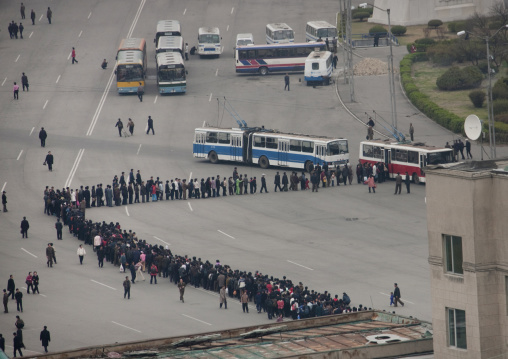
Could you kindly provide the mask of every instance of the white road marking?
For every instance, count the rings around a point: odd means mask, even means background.
[[[225,46],[222,46],[222,50],[221,53],[223,53],[225,48]]]
[[[135,27],[138,21],[145,3],[146,3],[146,0],[142,0],[136,14],[127,36],[127,38],[131,38]]]
[[[219,70],[217,67],[216,71],[215,76],[218,76],[218,70]]]
[[[89,20],[92,14],[92,12],[90,12],[88,16],[88,18]]]
[[[29,38],[31,38],[34,32],[32,31],[29,36]]]
[[[142,144],[140,144],[137,152],[137,155],[139,155],[140,150],[142,146]]]
[[[202,127],[205,127],[206,121],[207,120],[203,121],[203,123]]]
[[[44,354],[41,352],[33,351],[25,349],[23,349],[24,351],[29,352],[35,353],[38,354]],[[9,345],[5,345],[6,347],[13,348],[13,347]]]
[[[158,96],[157,94],[154,100],[154,105],[156,103]]]
[[[114,321],[111,322],[122,327],[135,331],[139,333],[140,333],[142,332],[138,330],[124,325],[116,322]]]
[[[43,17],[43,15],[42,13],[39,19],[39,21],[41,21]]]
[[[213,324],[208,323],[193,317],[189,316],[185,314],[182,314],[182,316],[184,316],[188,318],[192,319],[207,325],[211,326]]]
[[[56,83],[58,83],[61,77],[61,75],[59,75],[56,81]]]
[[[97,122],[101,111],[106,99],[114,78],[115,76],[115,68],[113,68],[113,70],[111,74],[107,84],[100,101],[93,117],[90,125],[86,135],[91,136],[95,126]]]
[[[381,294],[385,296],[390,297],[390,294],[382,293],[384,292],[378,292]],[[416,304],[406,299],[404,299],[404,303],[405,302],[412,304]]]
[[[288,262],[304,268],[309,270],[313,271],[313,269],[302,265],[292,261],[288,260],[286,261]]]
[[[3,192],[4,191],[7,184],[7,182],[5,182],[2,187],[1,192]]]
[[[35,258],[39,258],[37,256],[31,253],[25,249],[23,248],[20,249],[22,250],[28,254],[34,257]]]
[[[20,58],[20,54],[19,54],[16,59],[15,61],[16,63],[19,59]]]
[[[148,129],[148,123],[145,127],[144,132],[146,133]]]
[[[154,238],[164,243],[169,246],[170,244],[159,238],[160,237],[153,236]]]
[[[36,127],[33,127],[29,135],[30,137],[33,132],[35,128]]]
[[[2,86],[5,84],[5,83],[7,79],[7,76],[2,83],[1,87]]]
[[[185,8],[183,14],[184,16],[186,14],[187,8]]]
[[[70,52],[67,59],[68,61],[70,59],[72,52]]]
[[[129,212],[127,207],[125,207],[125,209],[127,216],[130,216]]]
[[[79,37],[81,37],[83,31],[81,30],[78,36]]]
[[[232,15],[234,11],[234,7],[232,7],[231,11],[231,15]]]
[[[43,111],[45,109],[49,101],[50,100],[46,100],[46,101],[43,107]]]
[[[227,25],[227,27],[226,31],[229,31],[229,25]]]
[[[217,230],[218,232],[232,239],[234,239],[236,238],[220,230]]]
[[[23,150],[21,150],[17,158],[17,160],[19,160],[23,152]]]
[[[38,294],[43,297],[47,297],[47,296],[43,294]]]
[[[94,280],[92,278],[91,281],[95,283],[111,289],[114,290],[116,290],[116,288],[114,288],[105,284],[102,283]]]
[[[191,211],[193,211],[192,207],[189,201],[188,204],[188,205]]]
[[[212,98],[212,93],[210,93],[209,100],[210,103]]]
[[[67,179],[65,183],[64,188],[70,187],[72,181],[83,155],[85,149],[83,148],[84,149],[80,149],[77,156],[72,168]]]
[[[190,172],[189,178],[189,182],[192,178],[192,172]]]

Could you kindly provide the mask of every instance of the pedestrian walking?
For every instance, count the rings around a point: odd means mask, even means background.
[[[40,294],[38,286],[39,284],[39,277],[37,272],[35,270],[32,277],[33,291],[33,293],[34,295],[36,291],[39,295]]]
[[[13,87],[13,91],[14,99],[19,100],[19,84],[18,86],[16,82],[14,82]]]
[[[226,286],[222,286],[219,293],[220,295],[220,307],[221,309],[223,304],[224,304],[224,308],[227,309],[227,305]]]
[[[25,282],[27,286],[27,294],[30,294],[30,289],[32,289],[32,294],[34,292],[33,281],[32,272],[29,272],[26,278],[26,280]]]
[[[45,351],[45,353],[48,353],[48,349],[47,348],[51,339],[50,338],[50,333],[47,329],[47,326],[44,326],[44,329],[41,331],[40,336],[40,340]]]
[[[180,278],[180,280],[178,284],[178,287],[180,295],[180,300],[183,304],[184,302],[184,295],[186,283],[184,282],[182,278]]]
[[[17,40],[18,38],[18,36],[17,36],[19,28],[17,24],[12,21],[12,34]]]
[[[13,25],[14,24],[10,23],[8,24],[8,28],[10,39],[13,39],[14,38],[13,31]]]
[[[286,90],[286,88],[289,92],[290,90],[290,78],[288,74],[287,72],[284,78],[285,84],[284,90]]]
[[[52,16],[52,11],[49,6],[47,12],[47,17],[49,24],[51,24]]]
[[[9,294],[6,289],[3,289],[3,299],[4,313],[8,313],[8,308]]]
[[[20,226],[21,230],[22,238],[28,238],[28,235],[29,223],[26,219],[26,217],[23,217],[23,219],[21,222]]]
[[[367,182],[369,189],[369,193],[371,193],[371,189],[372,189],[372,193],[376,193],[375,191],[376,185],[375,180],[373,175],[372,174],[368,177]]]
[[[78,63],[78,60],[76,58],[76,52],[74,47],[72,47],[71,58],[72,56],[72,64],[77,63]]]
[[[153,136],[154,134],[153,119],[152,120],[151,116],[148,116],[148,126],[146,134],[148,135],[151,128],[152,131]]]
[[[472,159],[473,157],[471,153],[471,144],[469,140],[470,139],[466,139],[465,147],[466,149],[466,154],[468,159],[470,158]]]
[[[410,192],[410,187],[411,179],[407,171],[405,174],[405,178],[404,183],[405,181],[406,188],[408,195]]]
[[[335,54],[332,59],[332,63],[335,70],[337,68],[338,58],[336,54]]]
[[[46,156],[44,164],[45,165],[47,164],[49,171],[52,171],[52,167],[54,160],[54,158],[51,152],[50,150]]]
[[[21,18],[24,19],[25,19],[25,6],[22,2],[20,8]]]
[[[401,194],[402,176],[401,178],[400,172],[398,172],[396,177],[395,178],[396,184],[394,196],[395,195],[397,194],[398,191],[398,194]]]
[[[401,301],[400,297],[401,298],[400,288],[398,287],[397,283],[394,283],[394,288],[395,286],[394,293],[394,306],[397,307],[397,303],[399,302],[403,307],[404,305],[405,304]]]
[[[41,147],[45,147],[45,142],[47,137],[47,133],[44,128],[45,127],[41,127],[41,129],[39,133],[39,138],[41,142]]]
[[[62,235],[63,225],[59,218],[58,217],[56,224],[55,222],[55,227],[57,234],[57,240],[62,240]]]
[[[141,103],[143,99],[144,89],[144,88],[141,82],[139,82],[139,85],[137,89],[137,95],[140,101]]]
[[[248,304],[249,298],[247,290],[244,290],[241,296],[242,309],[244,313],[249,313]]]
[[[14,332],[13,335],[13,343],[14,353],[14,357],[16,357],[16,353],[19,352],[20,356],[23,356],[23,354],[21,350],[23,346],[21,339],[16,335],[18,334]]]
[[[25,90],[25,86],[28,93],[29,89],[29,86],[28,79],[25,73],[23,71],[21,79],[22,84],[22,88],[24,92]]]
[[[156,285],[157,283],[157,277],[158,269],[156,265],[154,264],[152,264],[150,268],[150,284],[152,284],[154,280],[155,282]]]
[[[185,60],[187,61],[190,59],[188,58],[189,50],[188,43],[185,43]]]
[[[116,127],[118,128],[119,136],[122,137],[123,123],[120,118],[119,118],[115,126]]]
[[[20,37],[22,39],[23,39],[23,35],[24,27],[20,21],[19,27]]]
[[[127,296],[127,299],[130,299],[130,293],[131,283],[128,276],[126,276],[124,282],[123,281],[124,293],[124,300]]]
[[[411,141],[414,141],[414,128],[411,122],[410,125],[409,130]]]
[[[2,198],[3,212],[8,212],[7,207],[6,208],[7,202],[6,191],[3,191],[2,194]]]
[[[46,248],[47,265],[48,267],[52,267],[53,263],[54,252],[54,248],[52,247],[50,243],[48,243],[48,245]]]
[[[84,256],[86,255],[85,247],[84,249],[80,243],[78,250],[77,248],[77,254],[79,258],[81,266],[83,263]]]
[[[36,15],[33,9],[31,11],[31,18],[32,24],[33,26],[35,21]]]
[[[17,307],[17,311],[19,312],[23,312],[23,308],[22,303],[23,294],[17,287],[15,291],[14,297],[16,301]]]
[[[15,283],[13,277],[13,275],[10,275],[7,286],[7,289],[9,293],[10,296],[11,294],[11,299],[14,300],[15,298]]]
[[[263,172],[261,179],[261,188],[260,192],[261,194],[264,188],[266,194],[267,193],[268,193],[266,184],[266,180],[265,176],[266,176]]]
[[[134,128],[134,124],[131,118],[129,118],[127,126],[131,136],[133,135]]]

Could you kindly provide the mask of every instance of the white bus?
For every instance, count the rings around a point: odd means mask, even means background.
[[[198,31],[198,45],[197,52],[201,57],[206,56],[214,56],[219,57],[222,52],[221,39],[220,32],[218,27],[201,27]]]
[[[161,94],[184,93],[186,92],[186,76],[187,72],[185,69],[183,58],[179,52],[165,52],[157,54],[157,82],[160,95]]]
[[[321,38],[323,42],[328,38],[330,45],[334,38],[337,38],[337,27],[325,21],[308,21],[306,27],[306,41],[317,41]]]
[[[293,29],[284,23],[275,23],[271,24],[266,24],[266,40],[267,44],[279,43],[283,43],[294,42],[294,33]]]
[[[333,54],[328,51],[312,51],[305,61],[304,78],[308,85],[320,84],[329,85],[332,74],[333,68],[332,60]]]
[[[169,52],[179,52],[184,57],[184,42],[183,37],[179,36],[160,36],[156,48],[156,57],[158,53]]]
[[[181,27],[180,22],[176,20],[162,20],[157,22],[156,35],[154,42],[156,45],[158,42],[159,37],[164,36],[182,36]]]
[[[403,176],[407,171],[414,183],[426,182],[424,167],[428,165],[433,165],[449,163],[453,162],[453,150],[449,148],[441,148],[432,146],[428,146],[423,143],[413,143],[415,142],[406,143],[390,142],[390,140],[369,140],[360,143],[360,148],[359,159],[362,164],[368,163],[375,164],[382,162],[388,170],[390,178],[395,178],[399,172]]]

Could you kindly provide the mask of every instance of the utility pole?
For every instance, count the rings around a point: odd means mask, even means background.
[[[351,0],[346,0],[346,4],[347,22],[347,31],[346,33],[348,50],[347,54],[348,72],[350,92],[350,101],[355,103],[354,75],[353,64],[353,58],[352,35],[352,27],[351,29],[352,21],[352,7]]]
[[[347,75],[346,70],[347,72],[346,53],[346,43],[345,30],[346,32],[345,25],[345,12],[344,14],[345,6],[345,1],[347,0],[339,0],[340,20],[340,27],[339,32],[341,36],[343,45],[343,70],[344,84],[348,83],[347,82],[347,78],[346,77]]]
[[[388,36],[390,52],[390,56],[389,62],[390,72],[389,76],[390,86],[391,108],[392,114],[392,126],[397,130],[397,121],[396,102],[395,91],[394,68],[393,60],[392,37],[391,28],[390,13],[390,9],[386,9],[388,17]]]

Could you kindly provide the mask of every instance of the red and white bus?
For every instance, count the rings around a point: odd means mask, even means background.
[[[398,172],[403,176],[407,171],[414,183],[426,182],[425,176],[424,167],[428,165],[434,165],[454,162],[453,150],[449,148],[442,148],[431,146],[416,142],[406,143],[390,142],[390,140],[369,140],[360,143],[359,159],[362,164],[368,163],[375,164],[382,162],[388,169],[390,178],[395,178]]]

